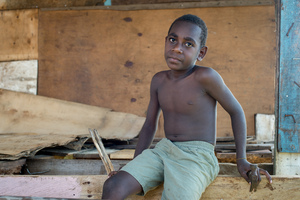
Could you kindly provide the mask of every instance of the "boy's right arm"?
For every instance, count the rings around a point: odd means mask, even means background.
[[[159,78],[160,76],[161,75],[157,74],[152,78],[150,89],[150,100],[147,111],[146,119],[142,128],[139,134],[139,138],[135,152],[134,157],[138,156],[142,151],[150,147],[157,129],[157,127],[160,111],[161,111],[158,99],[157,89],[161,79]]]

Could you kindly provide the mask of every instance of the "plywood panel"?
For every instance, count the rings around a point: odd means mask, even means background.
[[[0,88],[19,92],[23,92],[32,94],[36,94],[37,92],[37,60],[31,60],[29,61],[22,61],[4,62],[0,62]]]
[[[38,59],[37,35],[38,27],[38,9],[33,9],[31,10],[25,10],[5,11],[1,11],[0,24],[0,39],[1,43],[0,54],[0,61],[25,60],[34,60]]]
[[[126,11],[91,10],[61,11],[40,11],[39,23],[39,83],[38,94],[51,97],[110,108],[117,111],[133,113],[144,117],[149,99],[149,87],[152,76],[159,71],[167,69],[164,59],[164,40],[171,22],[176,18],[187,13],[197,14],[206,21],[209,32],[207,45],[209,49],[207,56],[200,64],[216,69],[222,76],[244,108],[248,124],[248,135],[254,135],[254,113],[274,113],[274,95],[275,89],[274,85],[275,73],[275,19],[273,6],[254,7],[197,8],[191,9],[150,10]],[[232,135],[229,116],[219,106],[218,117],[218,136],[228,136]],[[157,137],[163,136],[162,119]]]

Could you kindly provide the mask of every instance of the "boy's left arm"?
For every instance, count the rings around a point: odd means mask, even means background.
[[[246,121],[243,109],[237,100],[226,85],[221,77],[217,72],[213,70],[210,73],[207,79],[207,93],[211,95],[215,99],[219,102],[222,107],[227,111],[231,118],[232,128],[235,140],[236,148],[236,157],[238,170],[242,177],[249,183],[250,181],[247,173],[251,170],[249,165],[252,164],[247,161],[246,154],[246,140],[247,134],[246,125]],[[271,184],[272,180],[271,177],[267,171],[258,168],[258,181],[261,181],[260,174],[265,175]]]

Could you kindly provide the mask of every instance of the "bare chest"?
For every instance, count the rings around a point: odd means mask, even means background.
[[[203,89],[200,84],[190,79],[188,80],[184,80],[176,82],[171,81],[167,81],[159,87],[158,92],[158,96],[159,102],[161,107],[164,112],[174,112],[184,114],[190,114],[188,113],[199,111],[199,109],[207,104],[208,96]]]

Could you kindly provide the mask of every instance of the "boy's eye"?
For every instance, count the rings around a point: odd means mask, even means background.
[[[169,38],[169,41],[172,43],[176,42],[175,41],[175,39],[173,38]]]
[[[193,47],[193,44],[189,42],[187,42],[184,44],[188,47]]]

